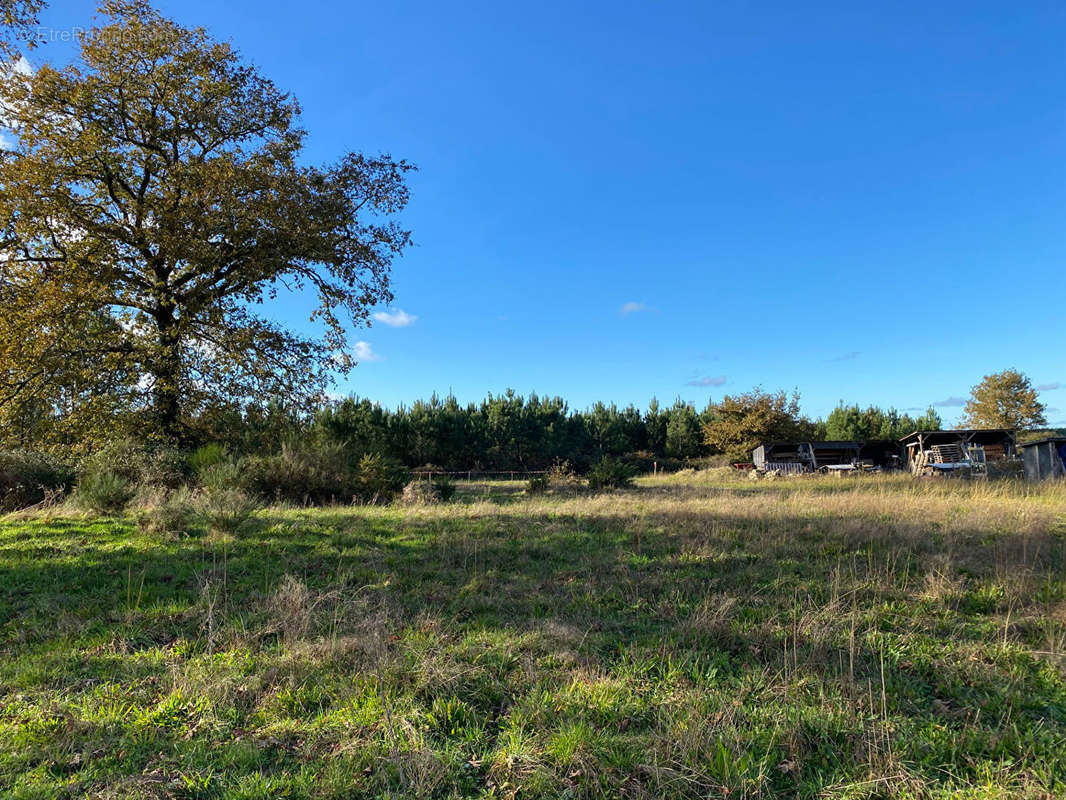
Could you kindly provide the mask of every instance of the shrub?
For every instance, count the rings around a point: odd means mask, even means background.
[[[209,490],[244,489],[247,483],[246,465],[244,461],[233,459],[226,459],[205,466],[198,471],[199,486]]]
[[[122,478],[131,486],[141,485],[175,488],[183,483],[187,475],[187,465],[181,452],[170,448],[158,447],[152,448],[130,439],[117,439],[83,459],[79,467],[79,474],[110,472]]]
[[[595,490],[626,488],[631,486],[636,472],[634,468],[620,461],[615,460],[605,456],[601,461],[594,465],[587,476],[589,488]]]
[[[439,477],[435,480],[425,479],[418,479],[411,481],[404,486],[400,500],[405,505],[420,505],[447,502],[454,496],[456,489],[455,484],[449,479],[445,477]]]
[[[428,505],[440,502],[441,498],[434,482],[427,479],[418,479],[405,484],[399,501],[404,505]]]
[[[362,491],[358,474],[349,466],[347,454],[342,445],[333,443],[317,446],[286,443],[278,454],[247,459],[242,482],[252,491],[265,499],[305,504],[319,504],[350,500]],[[393,494],[402,489],[402,482]]]
[[[138,530],[143,533],[162,538],[171,538],[185,534],[191,526],[194,514],[188,489],[180,489],[173,491],[152,489],[139,493],[135,501],[137,506],[136,519]]]
[[[46,454],[27,451],[0,451],[0,514],[44,502],[50,496],[62,491],[74,482],[74,474],[70,466],[58,459]]]
[[[434,480],[434,485],[439,496],[442,502],[448,502],[452,500],[456,492],[456,485],[448,476],[440,476]]]
[[[245,526],[250,518],[260,507],[258,501],[242,489],[233,487],[224,488],[210,487],[202,490],[196,497],[196,511],[210,532],[225,534],[236,534]]]
[[[192,473],[199,476],[206,470],[224,462],[231,460],[225,447],[219,443],[208,443],[198,448],[189,455],[188,465]]]
[[[378,454],[366,454],[360,459],[357,479],[358,487],[356,495],[364,503],[388,503],[402,491],[407,481],[407,473],[402,467]]]
[[[561,459],[556,459],[546,472],[549,487],[560,488],[575,488],[582,485],[582,480],[577,474],[573,466],[570,461]]]
[[[525,492],[530,495],[537,495],[544,494],[550,489],[550,478],[548,474],[542,474],[538,475],[533,475],[528,479]]]
[[[102,468],[94,468],[82,473],[78,480],[75,498],[80,505],[98,514],[108,514],[122,511],[133,495],[131,484],[124,476],[115,471]]]

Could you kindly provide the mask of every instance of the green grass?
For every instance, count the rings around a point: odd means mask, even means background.
[[[519,484],[462,485],[457,503],[413,508],[266,509],[237,536],[143,534],[132,520],[53,515],[0,521],[0,796],[7,798],[763,797],[936,798],[1062,797],[1066,790],[1066,488],[1007,484],[922,483],[906,478],[746,482],[717,472],[641,479],[633,490],[591,496],[573,493],[524,498]]]

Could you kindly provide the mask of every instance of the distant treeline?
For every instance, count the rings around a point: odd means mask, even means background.
[[[208,410],[191,421],[192,447],[209,442],[219,442],[235,453],[252,454],[277,452],[283,444],[296,442],[306,445],[340,443],[353,453],[378,453],[409,467],[432,466],[445,470],[537,470],[565,460],[580,470],[606,456],[639,460],[658,459],[674,466],[689,460],[718,455],[747,460],[753,442],[764,438],[845,439],[896,439],[916,428],[939,429],[942,421],[932,409],[916,419],[896,411],[841,405],[824,420],[809,420],[798,413],[798,404],[786,402],[785,395],[755,391],[713,403],[701,410],[679,399],[666,408],[653,399],[647,409],[598,403],[585,410],[572,410],[562,398],[507,392],[464,406],[453,397],[433,397],[391,411],[367,399],[352,398],[332,401],[310,412],[295,412],[275,404]]]

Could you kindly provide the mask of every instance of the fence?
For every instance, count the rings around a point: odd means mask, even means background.
[[[527,479],[531,476],[547,474],[548,470],[467,470],[455,471],[433,470],[413,470],[412,475],[417,479],[427,479],[431,480],[435,477],[445,477],[469,480],[479,479],[494,480],[504,480]]]

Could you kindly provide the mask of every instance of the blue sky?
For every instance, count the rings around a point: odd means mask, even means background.
[[[418,164],[405,221],[417,244],[394,267],[395,306],[411,324],[355,331],[364,360],[338,388],[392,405],[451,390],[464,402],[507,388],[561,395],[579,408],[599,399],[638,405],[681,397],[698,404],[753,387],[799,389],[807,413],[824,415],[840,400],[914,410],[934,403],[950,423],[971,386],[988,372],[1016,366],[1042,387],[1051,423],[1066,421],[1066,269],[1066,6],[1049,3],[695,3],[301,2],[159,2],[168,15],[227,39],[304,107],[308,161],[327,162],[350,150],[391,153]],[[93,3],[55,1],[42,22],[58,30],[88,23]],[[295,297],[271,310],[276,317],[302,327],[310,302]],[[31,60],[63,57],[62,43],[38,49]]]

